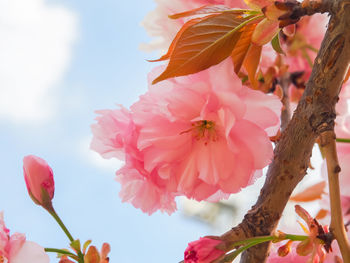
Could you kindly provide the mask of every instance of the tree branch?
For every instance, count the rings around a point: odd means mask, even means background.
[[[333,130],[335,116],[335,105],[338,100],[338,95],[350,61],[350,0],[323,0],[322,4],[327,8],[331,16],[328,28],[320,49],[315,61],[311,76],[304,93],[293,116],[274,151],[274,158],[268,169],[266,180],[257,202],[245,216],[242,222],[236,227],[221,236],[224,241],[235,241],[259,235],[270,235],[275,229],[287,202],[296,185],[302,180],[306,172],[315,140],[322,132]],[[270,244],[264,244],[249,249],[242,255],[241,262],[248,263],[261,263],[265,262]]]
[[[321,146],[325,154],[327,165],[328,178],[329,186],[330,204],[331,208],[331,217],[330,230],[336,239],[338,243],[343,259],[344,263],[350,263],[350,246],[349,241],[347,238],[346,232],[343,220],[343,215],[341,205],[340,195],[339,176],[340,168],[336,148],[335,136],[334,131],[328,131],[321,134],[320,138],[321,142]]]

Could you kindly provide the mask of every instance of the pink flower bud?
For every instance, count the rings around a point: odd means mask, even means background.
[[[187,263],[208,263],[212,262],[217,259],[218,259],[225,254],[225,251],[221,250],[216,247],[223,243],[222,242],[221,240],[216,240],[206,237],[204,237],[190,243],[189,243],[187,248],[184,254],[184,262]]]
[[[54,186],[53,173],[51,168],[46,161],[36,156],[29,155],[24,157],[23,164],[24,176],[29,195],[35,203],[42,206],[46,209],[50,210],[52,209],[52,205],[51,201],[54,195]]]

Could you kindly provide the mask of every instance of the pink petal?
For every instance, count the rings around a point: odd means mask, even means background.
[[[47,263],[51,260],[49,260],[49,256],[45,253],[44,248],[35,243],[30,241],[26,241],[21,248],[16,254],[11,257],[10,262],[13,263],[26,263],[30,262],[41,263]]]

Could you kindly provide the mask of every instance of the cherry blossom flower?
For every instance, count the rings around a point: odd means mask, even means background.
[[[272,148],[267,136],[276,134],[281,104],[277,98],[242,86],[239,79],[232,74],[232,65],[229,60],[219,65],[194,75],[168,80],[154,86],[131,107],[135,123],[140,129],[138,148],[144,153],[145,163],[145,169],[150,172],[156,168],[161,172],[160,177],[170,182],[167,186],[170,191],[178,192],[196,200],[205,200],[220,190],[226,193],[233,193],[238,191],[249,184],[256,170],[261,169],[269,163],[272,156]]]
[[[0,262],[19,263],[35,262],[36,263],[49,263],[49,258],[42,247],[35,243],[30,241],[26,241],[26,238],[24,234],[16,233],[10,235],[10,231],[6,228],[3,217],[3,213],[0,213]]]
[[[218,259],[223,255],[225,254],[225,251],[219,249],[216,247],[222,243],[222,241],[204,237],[190,243],[188,245],[184,253],[184,262],[187,263],[210,263],[217,259]]]
[[[279,119],[281,104],[277,97],[252,90],[241,85],[241,81],[233,74],[232,61],[227,61],[200,73],[168,80],[155,85],[132,106],[130,112],[125,109],[99,111],[98,123],[92,126],[94,136],[91,147],[106,158],[115,157],[125,159],[126,165],[117,172],[117,180],[123,185],[120,194],[123,201],[131,202],[134,206],[150,214],[159,209],[170,214],[176,207],[174,200],[175,196],[182,195],[199,200],[217,201],[254,182],[259,170],[266,166],[272,158],[272,146],[268,137],[275,135],[279,127]],[[158,68],[150,76],[150,81],[162,68]]]
[[[54,195],[54,184],[53,173],[51,168],[46,161],[39,157],[33,155],[29,155],[24,157],[23,162],[23,166],[24,176],[28,192],[33,201],[37,204],[42,206],[47,209],[52,209],[52,205],[51,201]]]

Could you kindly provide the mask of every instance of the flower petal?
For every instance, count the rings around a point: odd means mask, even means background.
[[[36,262],[34,263],[48,263],[49,261],[49,256],[45,253],[44,248],[40,246],[36,243],[30,241],[26,241],[21,248],[18,252],[18,253],[11,257],[10,262],[13,263]]]

